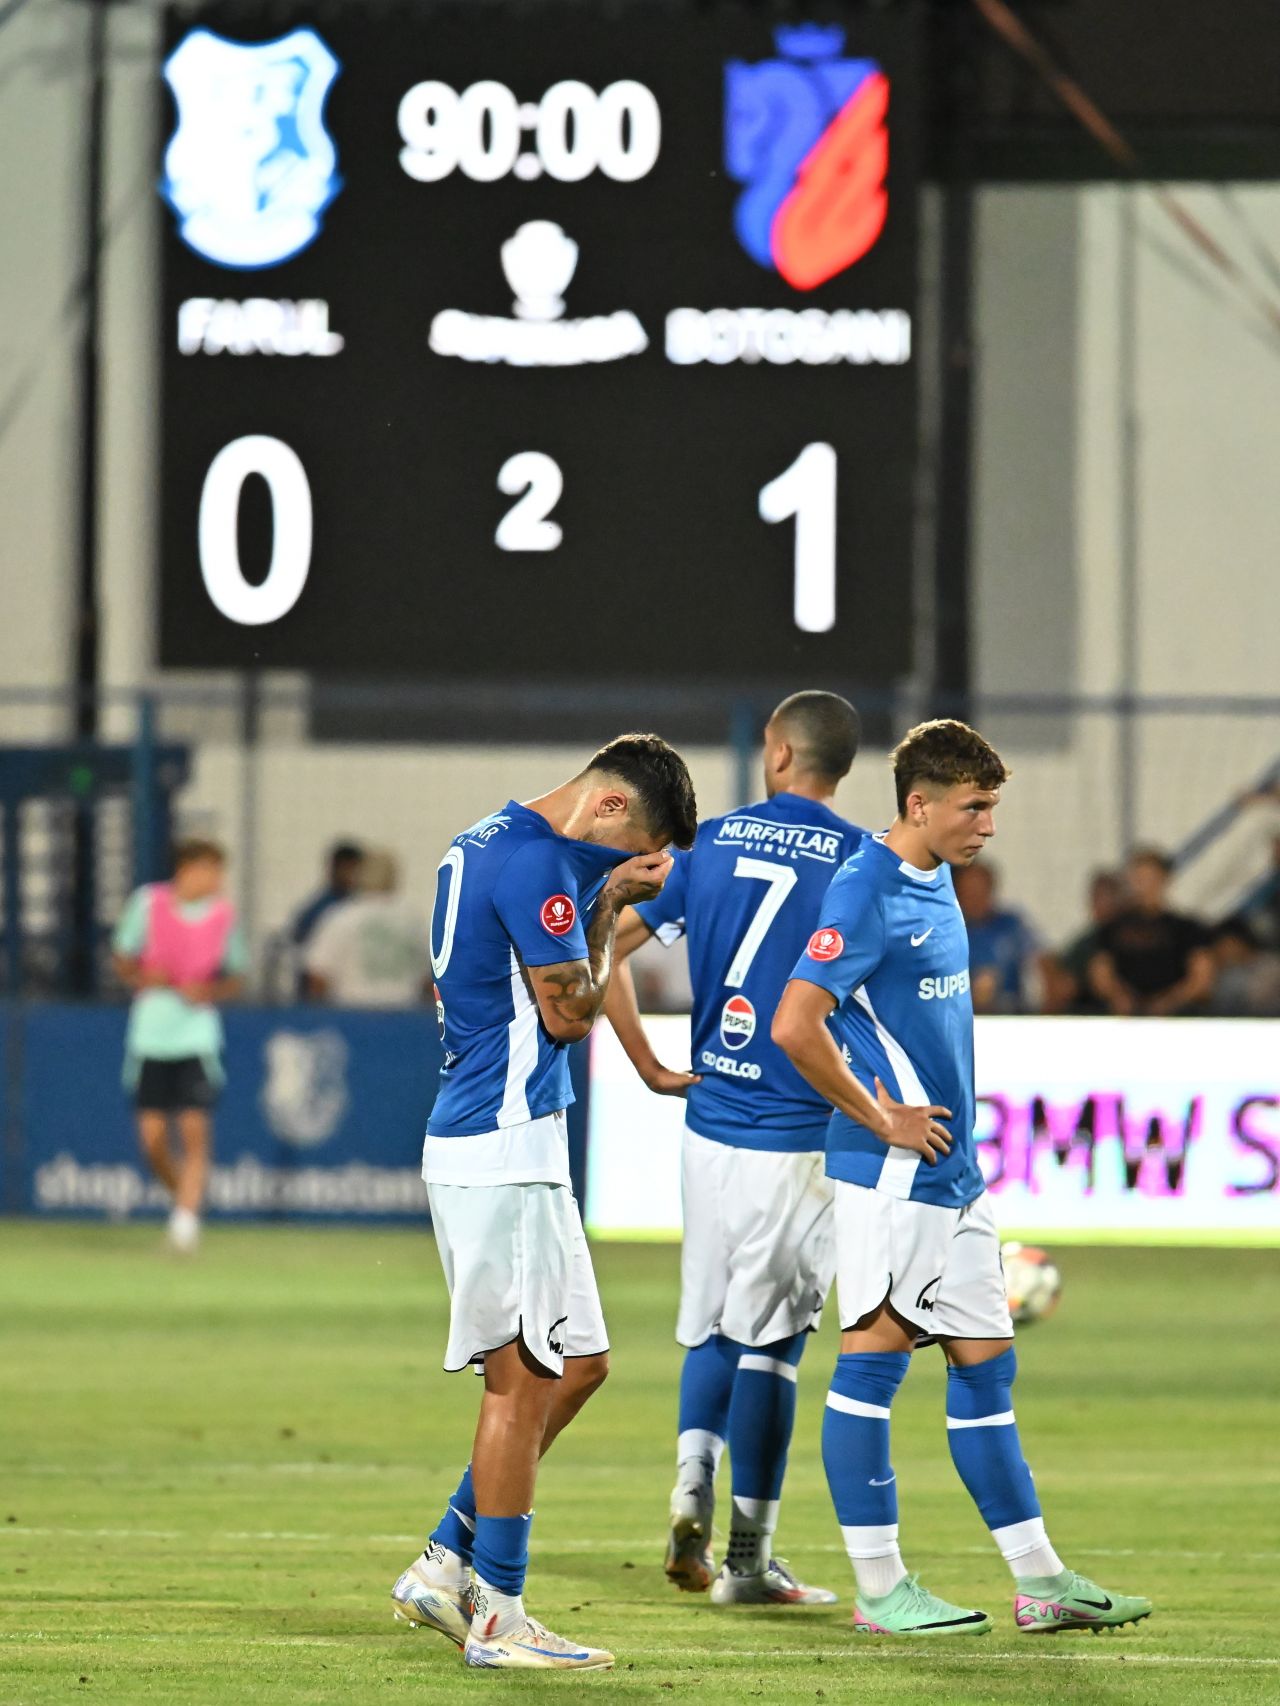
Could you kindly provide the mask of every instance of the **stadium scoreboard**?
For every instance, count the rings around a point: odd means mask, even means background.
[[[910,667],[912,520],[917,435],[915,325],[919,43],[913,6],[779,22],[761,9],[589,8],[546,0],[540,5],[419,8],[213,6],[167,14],[160,189],[164,200],[159,659],[165,666],[270,667],[390,677],[739,682],[760,675],[890,684]]]

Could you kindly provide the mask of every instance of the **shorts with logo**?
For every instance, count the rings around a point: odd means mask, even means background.
[[[428,1182],[427,1187],[436,1240],[451,1300],[450,1328],[443,1368],[452,1372],[482,1361],[485,1354],[522,1337],[530,1352],[554,1375],[562,1375],[564,1358],[600,1354],[608,1349],[608,1340],[593,1269],[578,1207],[571,1189],[566,1184],[534,1183],[456,1185]]]
[[[175,1059],[144,1058],[130,1065],[130,1075],[136,1071],[133,1090],[135,1106],[142,1112],[171,1112],[211,1109],[217,1102],[221,1086],[220,1075],[211,1063],[196,1057]]]
[[[780,1153],[741,1148],[704,1137],[685,1127],[682,1154],[683,1235],[681,1299],[676,1334],[678,1342],[692,1348],[718,1333],[751,1346],[763,1346],[818,1326],[835,1267],[832,1189],[822,1152]]]
[[[1012,1338],[1013,1330],[1000,1259],[1000,1241],[988,1192],[960,1209],[902,1199],[871,1188],[835,1180],[836,1280],[841,1327],[850,1328],[888,1299],[897,1313],[932,1337],[972,1339]]]

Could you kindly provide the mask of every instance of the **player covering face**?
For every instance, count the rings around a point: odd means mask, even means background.
[[[953,1462],[1015,1577],[1015,1623],[1022,1633],[1117,1626],[1150,1615],[1149,1600],[1107,1592],[1064,1566],[1048,1539],[1030,1470],[1022,1457],[1011,1397],[1016,1365],[996,1227],[974,1146],[973,1027],[967,937],[949,872],[972,863],[994,832],[994,814],[1008,771],[988,742],[961,722],[930,722],[913,729],[892,755],[899,812],[886,835],[866,838],[830,886],[817,927],[792,974],[774,1020],[773,1038],[834,1110],[827,1138],[827,1171],[834,1181],[841,1352],[826,1402],[823,1463],[857,1585],[854,1627],[862,1635],[982,1635],[993,1625],[987,1613],[945,1602],[907,1576],[898,1545],[896,1482],[889,1455],[890,1405],[914,1350],[924,1337],[940,1341],[948,1362],[947,1431]]]
[[[808,1334],[818,1325],[834,1272],[832,1189],[822,1164],[829,1107],[770,1040],[767,1026],[832,877],[864,833],[834,813],[831,802],[856,753],[860,726],[852,705],[835,694],[808,690],[779,704],[764,730],[765,799],[702,824],[692,850],[679,856],[661,895],[624,912],[617,935],[620,959],[654,935],[664,946],[686,937],[693,995],[693,1075],[670,1072],[657,1061],[640,1025],[628,969],[614,978],[606,1011],[626,1051],[652,1089],[688,1096],[682,1151],[682,1291],[676,1337],[686,1349],[680,1381],[676,1484],[672,1494],[666,1573],[679,1590],[710,1591],[712,1604],[824,1605],[836,1596],[801,1582],[772,1553],[796,1405],[798,1368]],[[732,1508],[725,1559],[717,1576],[711,1546],[717,1470],[727,1442],[732,1466]]]
[[[558,1637],[526,1614],[522,1600],[538,1459],[606,1377],[608,1342],[592,1267],[569,1175],[565,1110],[571,1101],[566,1046],[588,1035],[610,987],[617,917],[624,906],[658,896],[673,864],[666,848],[690,846],[696,826],[694,793],[683,760],[656,735],[626,735],[598,751],[579,775],[527,805],[513,801],[454,838],[440,867],[432,927],[432,955],[445,1058],[424,1146],[423,1168],[451,1309],[445,1369],[483,1368],[484,1390],[471,1461],[422,1554],[394,1583],[396,1615],[446,1635],[479,1668],[601,1669],[613,1666],[613,1654]]]

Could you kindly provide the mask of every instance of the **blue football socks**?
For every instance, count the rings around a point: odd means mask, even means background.
[[[833,1503],[861,1596],[878,1599],[892,1590],[905,1574],[898,1545],[898,1512],[895,1475],[890,1462],[890,1407],[911,1362],[908,1353],[857,1352],[839,1355],[824,1411],[821,1452]]]

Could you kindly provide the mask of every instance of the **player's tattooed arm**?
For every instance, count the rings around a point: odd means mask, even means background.
[[[588,1034],[607,997],[613,967],[616,933],[620,911],[633,903],[653,898],[660,892],[673,863],[666,854],[644,854],[628,860],[616,867],[603,891],[587,934],[588,959],[528,969],[529,982],[546,1029],[559,1041],[579,1041]]]
[[[850,1069],[826,1023],[837,1003],[827,989],[800,978],[788,982],[772,1024],[772,1040],[785,1052],[801,1075],[834,1107],[868,1129],[890,1147],[911,1149],[932,1165],[950,1152],[950,1134],[937,1121],[952,1117],[946,1107],[905,1105],[896,1101],[876,1078],[876,1094],[873,1098]]]

